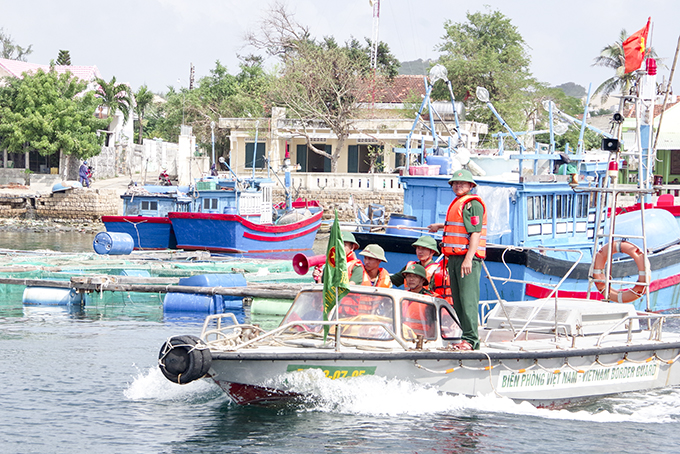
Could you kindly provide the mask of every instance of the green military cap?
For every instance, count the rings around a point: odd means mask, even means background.
[[[427,285],[429,283],[426,272],[425,268],[422,265],[418,264],[411,264],[406,267],[402,273],[403,274],[414,274],[424,278],[425,282],[424,285]]]
[[[468,182],[476,186],[476,183],[470,171],[466,169],[462,169],[455,171],[451,177],[448,182],[450,185],[454,182]]]
[[[346,231],[342,231],[342,236],[343,242],[347,242],[352,243],[355,245],[354,249],[356,249],[360,247],[359,243],[356,240],[354,236],[351,232]]]
[[[434,238],[428,235],[423,235],[411,245],[414,247],[420,246],[434,251],[438,254],[439,252],[436,241]]]
[[[377,259],[382,261],[387,262],[383,248],[376,244],[371,244],[366,246],[363,251],[358,255],[360,255]]]

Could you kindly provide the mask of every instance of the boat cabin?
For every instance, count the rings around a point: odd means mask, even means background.
[[[456,315],[452,308],[446,301],[428,296],[395,289],[374,288],[362,286],[350,286],[350,291],[329,314],[329,320],[338,320],[342,322],[341,335],[344,343],[373,341],[385,345],[395,341],[410,342],[429,342],[445,345],[460,341],[461,331]],[[306,322],[319,322],[319,324],[298,325],[295,329],[319,334],[323,333],[323,320],[324,294],[321,286],[314,287],[300,292],[282,322],[281,326],[302,320]],[[328,336],[335,336],[335,328],[331,326]]]
[[[167,217],[169,212],[185,212],[190,211],[191,198],[187,195],[189,187],[145,186],[142,188],[135,188],[122,195],[123,203],[123,216],[130,216],[159,217]]]
[[[230,214],[239,215],[251,222],[258,224],[272,223],[273,211],[272,193],[274,182],[270,179],[265,178],[255,179],[247,179],[239,181],[231,179],[219,179],[215,178],[198,181],[192,195],[194,199],[192,211],[199,213]]]

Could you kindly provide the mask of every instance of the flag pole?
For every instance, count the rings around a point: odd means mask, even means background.
[[[336,285],[335,289],[336,309],[336,335],[335,344],[336,342],[335,348],[336,352],[340,352],[340,334],[339,315],[339,311],[338,290]]]

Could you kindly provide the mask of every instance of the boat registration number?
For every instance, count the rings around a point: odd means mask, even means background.
[[[376,367],[344,367],[330,366],[308,365],[300,365],[290,364],[287,368],[287,372],[301,371],[307,369],[318,369],[322,370],[327,378],[334,379],[350,377],[356,377],[366,375],[374,375]]]

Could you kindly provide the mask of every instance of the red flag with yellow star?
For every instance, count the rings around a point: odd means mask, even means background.
[[[651,19],[650,17],[645,27],[630,36],[622,43],[625,57],[625,69],[624,73],[629,73],[640,68],[646,52],[649,28]]]

